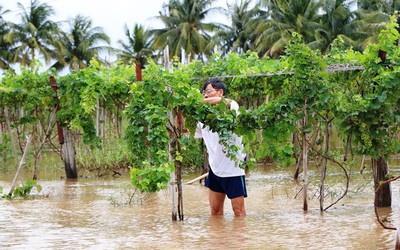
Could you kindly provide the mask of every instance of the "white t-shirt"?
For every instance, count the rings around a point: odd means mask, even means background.
[[[206,146],[209,157],[209,164],[214,174],[220,177],[227,177],[240,176],[245,175],[245,170],[239,167],[240,166],[235,166],[235,162],[233,161],[223,152],[224,146],[219,143],[219,136],[217,132],[212,132],[208,126],[204,126],[204,123],[198,122],[195,134],[195,138],[203,138],[204,142]],[[239,161],[243,161],[246,155],[243,153],[243,149],[242,138],[233,133],[232,138],[232,143],[240,147],[237,153],[236,157]],[[236,101],[230,99],[231,103],[230,109],[238,111],[239,107]]]

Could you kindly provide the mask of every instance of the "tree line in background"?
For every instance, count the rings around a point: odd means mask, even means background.
[[[6,70],[18,63],[24,66],[31,66],[36,59],[44,59],[45,63],[59,70],[66,68],[75,70],[87,67],[91,59],[95,58],[104,64],[112,63],[98,57],[100,52],[107,52],[116,55],[119,61],[126,64],[136,63],[144,66],[149,58],[157,59],[163,56],[163,49],[168,45],[170,49],[170,58],[176,57],[190,60],[195,58],[206,60],[216,51],[223,54],[234,53],[243,53],[249,50],[255,52],[261,57],[277,58],[281,55],[293,32],[301,34],[304,43],[312,49],[318,49],[325,53],[330,50],[333,41],[340,36],[346,47],[361,51],[371,42],[376,42],[378,33],[387,23],[390,17],[400,6],[400,0],[248,0],[243,0],[227,5],[227,8],[215,7],[215,0],[170,0],[162,6],[157,18],[164,26],[148,30],[143,24],[135,24],[132,30],[126,26],[124,39],[118,40],[120,48],[111,48],[109,36],[99,27],[95,27],[89,17],[79,15],[68,21],[68,28],[64,28],[63,23],[54,21],[55,12],[52,6],[39,0],[31,0],[29,7],[18,3],[20,19],[18,23],[9,22],[3,17],[9,12],[0,5],[0,69]],[[206,21],[212,12],[228,16],[230,25]],[[182,58],[184,53],[189,58]]]

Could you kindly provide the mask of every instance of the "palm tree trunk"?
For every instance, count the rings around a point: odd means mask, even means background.
[[[73,144],[73,140],[71,131],[66,127],[62,128],[63,132],[64,142],[62,145],[62,150],[64,163],[65,167],[66,177],[68,179],[75,179],[78,177],[75,159],[75,149]]]
[[[65,167],[66,177],[68,179],[76,179],[78,175],[77,174],[77,170],[75,160],[75,147],[74,149],[72,134],[68,127],[61,127],[60,123],[57,121],[57,125],[58,135],[59,141],[62,146],[62,156],[64,163]],[[55,100],[57,101],[56,108],[56,114],[60,109],[60,108],[58,104],[57,87],[55,79],[53,76],[50,76],[50,84],[52,88],[55,93]]]
[[[141,69],[142,65],[141,64],[137,62],[136,65],[136,77],[137,81],[142,81],[142,67]]]
[[[382,181],[384,181],[388,180],[387,175],[389,171],[388,165],[386,161],[383,156],[382,156],[377,159],[372,158],[372,167],[374,179],[374,187],[377,188]],[[390,207],[391,205],[391,192],[390,183],[388,183],[382,188],[377,192],[377,202],[376,206],[379,207]]]

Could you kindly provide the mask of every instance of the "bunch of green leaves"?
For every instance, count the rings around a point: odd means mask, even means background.
[[[298,107],[303,107],[305,99],[310,107],[317,99],[317,95],[325,90],[323,78],[326,76],[324,71],[327,66],[323,60],[319,51],[312,50],[303,43],[302,40],[301,35],[294,33],[292,39],[288,44],[285,51],[286,55],[282,57],[282,60],[287,61],[287,72],[294,72],[287,77],[283,83],[283,91],[286,96],[288,96],[287,100],[295,103],[294,105]]]
[[[100,146],[100,139],[96,136],[96,132],[94,122],[94,114],[97,107],[97,103],[102,103],[110,113],[115,113],[120,109],[121,105],[125,105],[129,99],[129,85],[135,81],[135,74],[134,67],[125,66],[123,65],[109,68],[102,66],[97,60],[92,60],[87,68],[77,71],[71,73],[58,79],[58,94],[61,108],[57,115],[63,126],[67,126],[71,129],[75,129],[83,132],[83,141],[93,146]]]
[[[184,168],[184,170],[191,171],[197,170],[198,167],[203,166],[203,155],[202,146],[199,140],[191,136],[187,135],[183,135],[179,140],[181,150],[180,155],[182,156],[182,160],[181,161]]]
[[[0,106],[3,111],[6,106],[9,112],[9,118],[12,127],[14,127],[22,131],[21,126],[25,126],[24,130],[31,134],[36,129],[37,121],[41,121],[43,124],[48,119],[47,114],[54,110],[53,93],[49,82],[50,72],[39,72],[39,64],[30,68],[22,68],[21,73],[17,74],[11,70],[5,72],[0,84]],[[5,116],[0,119],[5,119]]]
[[[375,158],[382,157],[387,157],[395,152],[399,152],[400,146],[395,137],[400,119],[400,110],[398,104],[400,100],[400,68],[398,63],[400,59],[400,51],[397,44],[399,36],[398,27],[395,16],[392,16],[390,22],[384,30],[379,34],[379,44],[369,44],[359,59],[365,69],[360,73],[360,78],[354,78],[353,84],[357,88],[349,87],[346,88],[345,99],[342,103],[337,115],[341,118],[341,129],[347,133],[352,135],[359,147],[360,153],[370,155]],[[379,56],[381,54],[386,54],[386,59],[384,63]]]
[[[228,155],[234,159],[238,148],[231,143],[237,115],[235,111],[228,109],[226,103],[215,105],[204,103],[197,84],[193,85],[190,79],[194,67],[199,71],[199,65],[195,63],[187,66],[179,65],[172,71],[168,71],[151,62],[144,72],[145,81],[133,83],[131,87],[132,99],[125,112],[129,123],[126,136],[132,151],[132,161],[133,167],[131,171],[132,183],[138,188],[145,191],[158,191],[160,187],[164,187],[166,183],[162,184],[158,181],[162,179],[166,180],[173,168],[176,161],[182,162],[185,148],[181,147],[179,152],[176,148],[172,153],[176,159],[169,159],[169,143],[177,140],[182,137],[182,133],[176,130],[171,122],[179,112],[183,113],[185,120],[185,126],[192,136],[198,122],[201,122],[220,135],[220,142],[224,145]]]
[[[189,84],[189,76],[184,70],[172,72],[164,70],[162,67],[154,63],[150,63],[144,72],[144,82],[136,82],[131,85],[131,91],[132,97],[131,101],[125,110],[125,114],[128,120],[128,126],[126,132],[126,137],[129,146],[132,152],[132,161],[131,178],[134,186],[143,191],[153,192],[157,191],[166,186],[169,179],[170,174],[174,169],[174,161],[180,159],[169,159],[169,144],[171,139],[175,136],[173,131],[167,129],[167,125],[174,126],[171,121],[178,112],[183,112],[185,116],[191,116],[195,117],[197,109],[195,103],[202,99],[198,89]]]
[[[234,143],[235,137],[234,133],[236,125],[237,111],[229,109],[227,104],[230,100],[223,99],[220,103],[213,105],[207,105],[207,113],[203,122],[204,126],[209,126],[210,130],[219,134],[219,141],[224,147],[225,152],[228,157],[235,161],[235,165],[244,167],[240,161],[236,157],[239,147]]]
[[[24,198],[30,195],[33,189],[35,188],[38,193],[40,193],[42,189],[41,185],[37,184],[37,181],[35,180],[27,180],[24,185],[16,186],[13,191],[12,195],[6,194],[3,195],[3,198],[10,199],[16,198],[19,197]],[[1,187],[0,188],[0,194],[3,191]]]
[[[41,192],[42,188],[41,185],[37,184],[37,181],[35,180],[27,180],[24,185],[19,186],[15,187],[14,191],[13,192],[13,197],[24,197],[28,196],[31,192],[33,188],[36,188],[37,192]]]
[[[50,73],[48,72],[39,72],[39,67],[42,66],[38,63],[29,68],[22,67],[19,75],[12,70],[7,70],[4,74],[0,84],[0,104],[1,106],[17,104],[24,107],[24,110],[28,113],[32,113],[37,108],[48,107],[52,100],[51,89],[49,81]]]

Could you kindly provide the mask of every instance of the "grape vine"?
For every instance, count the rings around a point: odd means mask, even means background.
[[[63,124],[82,133],[86,142],[99,146],[102,142],[94,132],[94,118],[97,105],[101,105],[114,114],[123,109],[126,122],[125,137],[131,151],[131,178],[134,186],[144,191],[154,192],[166,187],[176,162],[182,161],[182,152],[175,151],[176,159],[170,159],[168,147],[171,140],[179,140],[185,134],[170,122],[182,114],[185,118],[185,127],[192,137],[197,122],[202,122],[220,134],[221,141],[226,147],[228,154],[232,155],[237,149],[228,146],[232,132],[243,137],[246,151],[255,162],[268,156],[281,165],[289,165],[298,153],[292,134],[308,133],[320,145],[324,138],[318,131],[324,128],[326,119],[331,120],[343,138],[351,135],[354,139],[356,148],[360,154],[367,154],[375,157],[396,154],[400,148],[395,138],[400,117],[399,94],[400,69],[398,64],[400,52],[396,42],[399,37],[395,20],[393,19],[379,37],[379,43],[369,45],[363,53],[343,49],[339,38],[331,51],[324,56],[301,43],[300,35],[295,34],[285,51],[285,55],[278,59],[258,58],[256,53],[232,54],[224,56],[217,53],[205,64],[199,61],[194,61],[187,65],[175,63],[173,70],[166,70],[152,61],[143,72],[143,82],[136,82],[134,67],[121,65],[108,68],[93,60],[88,68],[63,76],[57,76],[61,109],[58,118]],[[0,105],[3,111],[5,107],[24,107],[25,116],[18,116],[18,108],[12,110],[14,126],[27,125],[34,129],[34,119],[47,119],[37,115],[48,114],[54,107],[54,96],[48,83],[49,73],[38,73],[37,69],[24,69],[19,76],[9,71],[2,78],[0,86]],[[212,77],[220,77],[228,86],[227,98],[236,100],[241,107],[238,114],[226,109],[224,105],[208,105],[202,102],[200,87],[205,80]],[[363,70],[335,71],[328,73],[326,68],[333,65],[363,67]],[[378,55],[382,50],[387,54],[385,63]],[[308,123],[304,125],[299,122],[307,115]],[[26,114],[36,114],[36,118],[31,118]]]

